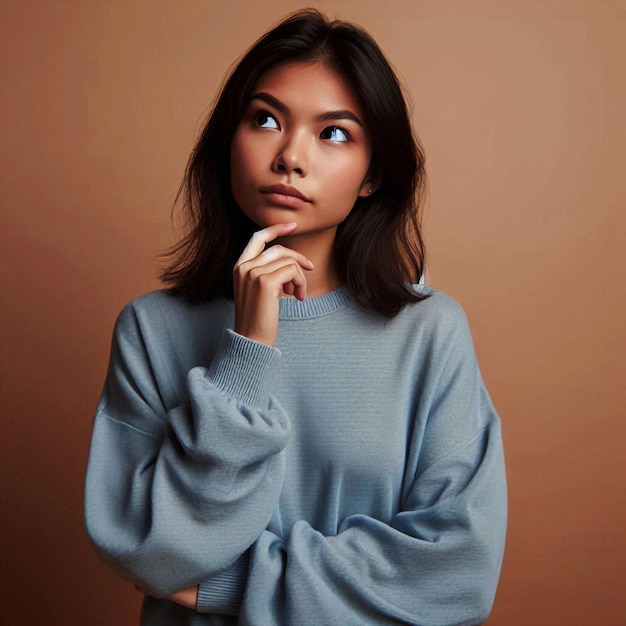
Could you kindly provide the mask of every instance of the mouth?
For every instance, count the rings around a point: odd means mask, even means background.
[[[312,201],[304,195],[304,194],[294,187],[288,185],[278,184],[262,187],[259,191],[263,194],[274,198],[297,199],[301,201],[310,203]]]

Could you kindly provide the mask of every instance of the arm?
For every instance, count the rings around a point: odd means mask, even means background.
[[[303,521],[295,525],[285,540],[266,530],[252,549],[254,566],[247,582],[249,589],[241,622],[270,624],[297,623],[302,625],[324,623],[360,624],[365,623],[390,624],[406,623],[423,625],[481,624],[490,613],[501,564],[506,518],[506,499],[498,425],[494,424],[432,466],[420,476],[420,484],[412,490],[413,510],[399,513],[389,525],[361,514],[347,518],[335,537],[325,537]],[[239,614],[247,572],[231,570],[227,579],[221,582],[213,580],[190,590],[169,599],[204,612]],[[454,467],[469,464],[477,468],[468,483],[459,476],[444,486],[441,476],[451,476]],[[490,506],[485,501],[485,491],[492,487]],[[266,602],[267,598],[281,599],[274,604]]]
[[[412,493],[411,509],[398,514],[390,525],[359,514],[345,519],[336,537],[325,537],[304,522],[298,522],[284,539],[266,531],[256,543],[252,555],[242,622],[271,624],[296,623],[304,626],[318,623],[365,624],[417,624],[424,625],[481,624],[489,615],[499,575],[504,537],[505,498],[497,428],[479,433],[476,438],[424,473]],[[446,482],[445,475],[454,466],[463,466],[476,461],[480,462],[467,483],[459,477]],[[277,597],[276,605],[263,602],[262,597]]]
[[[137,311],[130,305],[121,313],[115,331],[108,377],[95,420],[86,481],[85,516],[88,533],[99,554],[122,576],[160,597],[189,587],[228,567],[241,556],[266,527],[280,492],[284,467],[282,451],[289,435],[290,421],[268,392],[279,355],[278,351],[227,331],[210,369],[194,367],[187,377],[187,401],[168,412],[163,405]]]
[[[284,468],[283,450],[289,434],[290,420],[268,393],[280,353],[273,347],[278,327],[278,298],[284,290],[304,299],[307,286],[301,268],[312,269],[310,261],[296,252],[280,247],[262,253],[267,242],[292,231],[296,224],[276,225],[255,234],[235,267],[236,333],[228,331],[209,370],[197,366],[188,373],[186,403],[167,411],[159,390],[157,374],[168,368],[167,361],[151,359],[159,346],[145,343],[140,317],[131,305],[123,311],[116,326],[108,378],[95,420],[85,491],[85,521],[91,540],[101,555],[121,575],[157,597],[171,596],[182,590],[188,604],[189,589],[201,582],[200,597],[206,610],[235,611],[247,568],[246,551],[267,525],[280,493]]]
[[[464,320],[459,320],[443,339],[438,341],[424,382],[420,382],[414,426],[407,453],[400,511],[390,519],[382,520],[358,514],[343,519],[336,536],[324,536],[304,521],[297,522],[284,537],[265,531],[253,547],[247,586],[239,622],[246,624],[275,624],[292,623],[304,626],[316,624],[417,624],[427,626],[482,623],[490,612],[501,566],[506,522],[506,486],[499,421],[482,383]]]

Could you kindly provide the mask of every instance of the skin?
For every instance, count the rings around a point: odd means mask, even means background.
[[[278,301],[281,296],[292,295],[299,299],[331,291],[340,285],[331,252],[337,228],[349,214],[359,196],[368,196],[377,187],[370,177],[371,147],[359,101],[341,77],[323,64],[294,63],[281,66],[261,78],[254,90],[247,110],[235,133],[231,147],[231,180],[234,197],[242,211],[263,229],[253,236],[234,268],[235,308],[235,332],[271,346],[275,345],[278,328]],[[277,184],[287,185],[301,194],[305,199],[267,191]],[[265,247],[277,239],[280,245]]]
[[[321,63],[309,64],[293,63],[281,66],[261,78],[254,90],[247,110],[235,133],[231,146],[231,183],[234,196],[241,210],[261,227],[252,237],[235,265],[233,272],[235,299],[235,332],[270,346],[275,346],[278,330],[279,298],[292,295],[300,300],[331,291],[339,286],[332,250],[337,229],[350,212],[357,199],[375,192],[377,184],[370,176],[371,148],[358,99],[338,74]],[[198,588],[194,586],[167,598],[191,609],[196,609]],[[275,190],[274,185],[285,185],[292,190]],[[304,199],[293,195],[298,192]]]

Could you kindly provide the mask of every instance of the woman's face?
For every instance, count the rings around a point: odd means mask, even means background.
[[[371,156],[371,147],[358,100],[340,76],[322,64],[293,63],[281,66],[262,77],[253,90],[245,115],[236,130],[231,146],[231,181],[234,197],[242,211],[262,228],[277,223],[297,222],[295,234],[334,231],[350,212],[358,196],[367,196],[374,188],[367,179]]]

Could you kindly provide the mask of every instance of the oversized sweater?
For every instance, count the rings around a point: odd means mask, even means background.
[[[214,625],[302,626],[390,624],[441,626],[482,623],[490,612],[501,567],[506,523],[506,487],[500,424],[481,378],[464,312],[453,300],[436,290],[420,303],[406,305],[393,320],[360,309],[345,288],[305,300],[281,299],[279,331],[275,349],[233,333],[234,304],[223,299],[192,306],[162,290],[142,296],[125,307],[116,323],[108,375],[95,419],[86,483],[85,515],[88,534],[101,557],[122,576],[150,592],[144,601],[141,623],[147,626]],[[198,611],[189,610],[160,597],[199,584]]]

